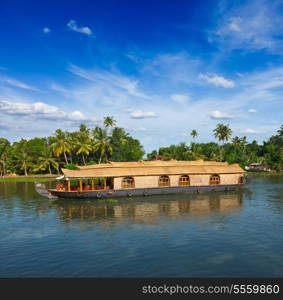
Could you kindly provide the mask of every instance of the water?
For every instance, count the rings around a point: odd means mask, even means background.
[[[36,194],[33,183],[0,183],[0,277],[283,277],[283,176],[267,176],[255,177],[253,182],[247,189],[237,192],[219,192],[189,195],[177,195],[122,199],[108,203],[102,200],[85,200],[81,201],[61,200],[51,203],[45,198]]]

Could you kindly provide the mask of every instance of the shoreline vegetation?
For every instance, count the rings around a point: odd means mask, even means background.
[[[26,175],[7,176],[1,176],[0,179],[0,183],[5,182],[41,182],[39,183],[49,182],[55,180],[58,175],[38,175],[34,174],[36,175],[24,176]]]
[[[117,162],[125,161],[154,160],[158,159],[165,160],[175,159],[180,160],[202,160],[225,161],[230,164],[237,163],[243,168],[255,163],[264,167],[271,169],[271,172],[248,172],[252,174],[268,174],[272,175],[283,170],[283,126],[273,135],[261,145],[255,140],[249,142],[246,137],[233,136],[229,125],[218,124],[211,134],[217,141],[204,143],[196,142],[199,134],[195,128],[190,133],[191,141],[163,147],[146,154],[140,141],[134,138],[122,128],[116,126],[116,122],[113,117],[106,116],[102,126],[91,128],[84,124],[80,125],[78,131],[71,132],[57,129],[53,135],[43,138],[36,137],[28,140],[24,139],[11,143],[6,139],[0,137],[0,182],[7,181],[34,181],[34,177],[41,181],[47,181],[60,174],[60,168],[75,169],[77,165],[89,165],[103,163],[110,161]]]

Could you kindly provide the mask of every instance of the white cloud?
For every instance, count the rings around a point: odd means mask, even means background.
[[[231,31],[235,31],[237,32],[241,31],[240,25],[241,19],[242,18],[232,17],[228,22],[228,26]]]
[[[216,120],[220,119],[224,120],[227,119],[231,119],[235,117],[230,113],[225,112],[221,112],[217,110],[214,111],[211,111],[210,114],[209,113],[211,119],[218,119]]]
[[[209,41],[218,43],[220,47],[226,50],[238,49],[255,50],[266,49],[272,52],[282,52],[282,40],[279,38],[282,33],[283,28],[282,19],[282,1],[254,0],[249,1],[243,1],[241,5],[235,5],[231,8],[228,1],[222,1],[222,3],[228,3],[227,8],[222,7],[221,16],[219,20],[217,28],[209,34]]]
[[[72,73],[80,77],[98,84],[98,83],[109,87],[121,89],[127,91],[128,94],[136,97],[147,98],[149,97],[143,93],[139,91],[138,84],[139,86],[139,80],[134,80],[128,77],[124,76],[117,72],[113,72],[111,73],[106,71],[88,70],[83,69],[75,65],[70,64],[68,70]]]
[[[172,100],[178,103],[184,104],[188,102],[189,100],[190,102],[190,96],[186,94],[172,94],[171,97]]]
[[[218,87],[233,88],[235,85],[233,81],[231,80],[225,79],[224,77],[214,74],[199,74],[199,79],[201,79],[207,81],[207,82],[212,84]]]
[[[151,111],[147,112],[145,112],[141,110],[138,110],[134,111],[129,114],[132,117],[130,118],[139,119],[151,118],[155,118],[157,117],[156,113]]]
[[[81,112],[77,110],[69,114],[69,116],[71,119],[78,120],[85,120],[86,118],[82,112],[81,114]]]
[[[241,78],[244,78],[245,76],[245,75],[239,72],[234,73]]]
[[[70,30],[74,31],[88,35],[92,35],[92,32],[90,28],[86,26],[85,27],[81,26],[78,26],[75,20],[70,20],[67,25],[67,26]]]
[[[144,127],[142,126],[139,127],[133,130],[139,132],[144,132],[148,130]]]
[[[188,85],[196,84],[197,78],[197,74],[202,70],[203,64],[201,60],[197,58],[192,57],[185,52],[179,52],[181,53],[167,54],[162,54],[158,55],[151,60],[145,62],[141,69],[142,73],[146,75],[153,82],[157,85],[155,89],[160,90],[160,83],[166,80],[166,85],[171,84],[177,84],[184,83]]]
[[[249,131],[251,136],[256,133],[251,133],[250,129],[262,132],[257,137],[261,141],[274,133],[277,129],[261,128],[262,122],[256,113],[250,119],[249,108],[264,111],[271,117],[265,120],[267,125],[273,122],[280,122],[282,107],[281,97],[283,85],[283,66],[263,71],[256,71],[252,73],[244,73],[245,77],[237,76],[235,72],[231,73],[236,78],[237,89],[224,89],[204,87],[204,83],[197,76],[202,73],[210,78],[216,75],[207,75],[207,70],[212,70],[212,66],[205,66],[199,62],[195,64],[193,59],[184,54],[159,56],[149,60],[141,61],[134,75],[126,75],[115,68],[106,71],[97,68],[93,69],[84,69],[71,64],[68,69],[70,72],[68,81],[49,82],[49,88],[40,93],[30,93],[25,89],[18,89],[2,84],[0,88],[0,98],[9,102],[10,106],[4,105],[0,118],[4,124],[11,124],[15,127],[6,135],[20,137],[35,131],[43,135],[59,126],[64,129],[69,129],[73,130],[76,125],[89,119],[85,115],[102,117],[111,114],[120,124],[124,124],[133,135],[137,135],[148,151],[154,148],[186,140],[182,134],[187,127],[189,133],[192,128],[196,128],[200,133],[199,140],[204,141],[210,141],[212,132],[215,127],[215,120],[228,119],[232,129],[239,127]],[[27,104],[27,107],[11,107],[14,103]],[[17,124],[22,127],[21,131],[14,129]],[[39,103],[44,103],[36,106],[30,106],[37,102],[41,99]],[[188,103],[188,105],[179,105],[175,103]],[[146,127],[150,132],[150,137],[147,131],[142,129]],[[56,103],[46,107],[47,103]],[[171,136],[175,136],[172,140],[167,138]]]
[[[239,132],[243,133],[258,134],[262,132],[254,129],[248,128],[244,129],[240,129]]]
[[[128,112],[129,113],[134,111],[134,109],[132,108],[127,108],[123,109],[124,112]]]
[[[248,112],[251,113],[255,113],[258,112],[254,109],[249,109]]]
[[[44,34],[46,34],[50,33],[51,29],[50,31],[50,28],[46,27],[45,26],[42,30]]]
[[[6,77],[0,77],[0,81],[2,81],[2,82],[15,87],[27,90],[34,90],[34,91],[38,90],[38,89],[27,84],[23,82],[16,80],[12,78]]]
[[[9,126],[6,126],[8,125],[2,122],[0,122],[0,131],[5,131],[9,129]]]
[[[89,120],[84,114],[79,111],[67,112],[63,111],[56,107],[47,104],[42,102],[29,103],[11,102],[3,100],[0,100],[0,113],[3,113],[7,115],[22,116],[36,117],[42,119],[51,119],[61,121],[59,120],[72,121],[87,121]]]

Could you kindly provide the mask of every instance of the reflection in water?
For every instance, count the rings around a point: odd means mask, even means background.
[[[140,199],[136,198],[130,198],[118,200],[116,204],[108,204],[106,200],[102,201],[92,200],[57,200],[54,204],[61,219],[68,223],[73,220],[88,221],[107,221],[112,223],[116,222],[120,222],[126,219],[131,219],[131,222],[140,223],[154,223],[163,216],[176,219],[182,219],[194,217],[205,217],[210,216],[216,213],[221,214],[237,213],[241,208],[243,200],[243,195],[244,191],[228,192],[211,193],[196,195],[174,195],[149,197]]]

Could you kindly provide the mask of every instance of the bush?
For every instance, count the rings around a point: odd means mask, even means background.
[[[91,165],[98,164],[94,161],[90,161],[85,164],[87,165]]]
[[[78,167],[74,164],[68,163],[70,164],[66,164],[65,167],[67,169],[74,170],[78,170]]]

